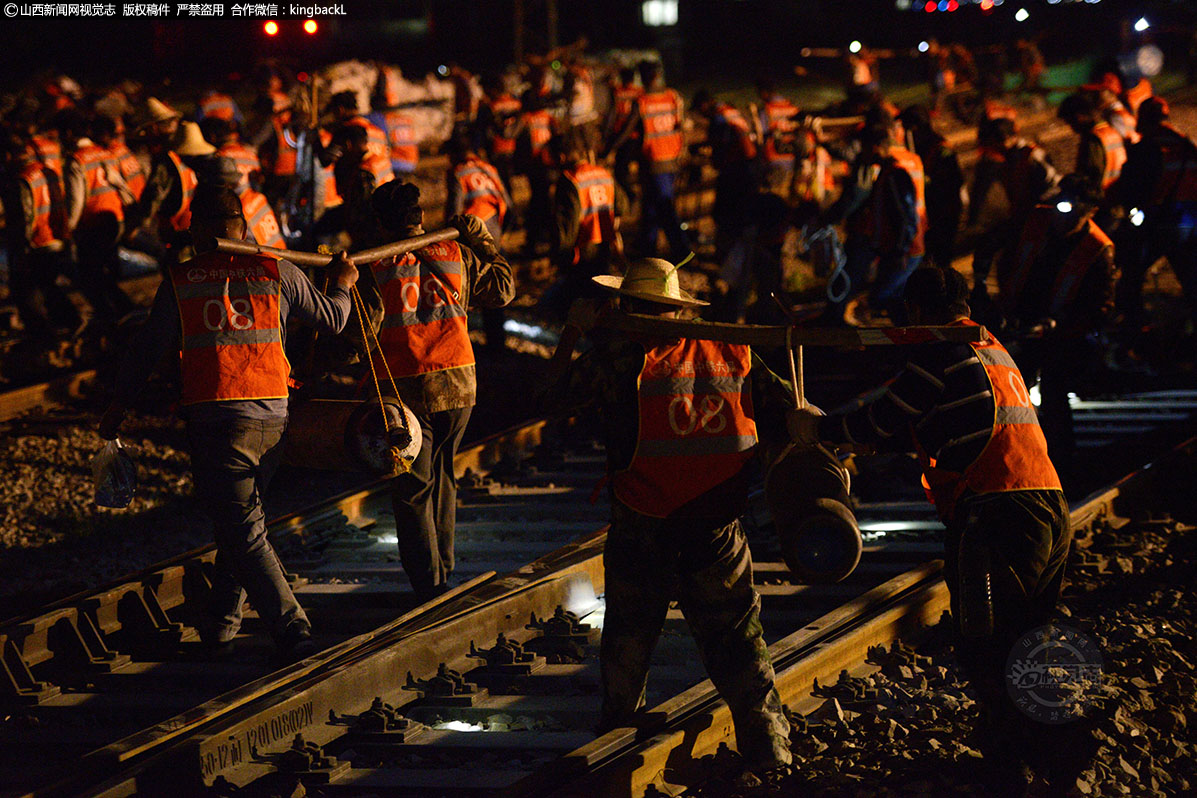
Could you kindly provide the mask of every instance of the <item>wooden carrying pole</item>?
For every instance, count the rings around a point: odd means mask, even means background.
[[[267,247],[248,241],[216,238],[206,242],[200,242],[199,251],[215,251],[229,254],[260,255],[285,259],[297,265],[321,268],[328,266],[337,256],[311,253]],[[445,228],[418,236],[350,254],[349,258],[356,263],[366,264],[392,257],[400,256],[439,242],[457,239],[460,232],[454,228]]]
[[[984,326],[933,326],[837,328],[796,328],[789,326],[748,325],[674,319],[613,311],[604,315],[599,322],[600,326],[632,333],[665,337],[703,339],[768,348],[790,346],[842,346],[847,347],[930,343],[938,341],[963,342],[980,342],[987,336]]]

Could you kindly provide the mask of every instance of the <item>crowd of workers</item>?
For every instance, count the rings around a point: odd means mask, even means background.
[[[755,102],[741,109],[701,89],[687,102],[665,83],[659,62],[611,68],[605,87],[596,65],[573,53],[558,71],[539,58],[522,73],[476,79],[456,68],[452,134],[445,142],[421,142],[388,68],[380,67],[371,109],[353,92],[336,93],[318,110],[271,72],[251,115],[216,89],[196,99],[194,119],[131,84],[87,100],[59,84],[7,113],[4,183],[11,291],[26,330],[41,339],[106,333],[134,308],[118,284],[120,246],[157,257],[166,278],[122,366],[100,433],[110,438],[164,353],[178,350],[197,489],[217,522],[220,556],[203,640],[218,649],[235,638],[246,593],[288,657],[310,650],[310,629],[266,537],[260,494],[278,462],[287,415],[286,327],[292,319],[337,332],[361,324],[360,355],[373,366],[368,324],[399,396],[419,417],[423,446],[410,471],[395,479],[394,504],[403,566],[421,600],[445,591],[453,569],[454,457],[476,398],[475,360],[466,320],[471,306],[485,309],[488,346],[502,345],[502,315],[517,286],[503,247],[505,233],[523,229],[523,257],[551,257],[559,278],[540,300],[540,312],[567,323],[547,405],[597,401],[607,426],[612,520],[606,551],[607,610],[602,647],[604,728],[628,723],[642,705],[649,657],[672,596],[680,599],[712,678],[733,710],[741,753],[757,771],[790,763],[788,733],[763,640],[747,542],[738,518],[747,496],[747,466],[759,438],[915,449],[948,534],[949,579],[964,665],[988,710],[991,754],[1017,779],[1029,768],[1027,721],[1009,704],[999,667],[1014,639],[1048,617],[1057,600],[1070,538],[1061,480],[1073,461],[1069,401],[1103,337],[1142,327],[1144,275],[1166,257],[1197,321],[1197,145],[1169,123],[1169,107],[1144,78],[1104,68],[1059,106],[1059,115],[1079,137],[1075,170],[1061,176],[1043,148],[1019,132],[1017,116],[991,82],[965,73],[959,48],[929,49],[937,103],[897,110],[880,92],[874,55],[851,52],[847,100],[832,109],[803,110],[763,79]],[[603,330],[600,297],[617,295],[623,310],[663,317],[708,305],[711,320],[776,322],[786,235],[794,229],[827,279],[827,301],[811,325],[836,326],[886,318],[894,324],[988,325],[980,342],[926,346],[878,400],[847,416],[829,418],[791,401],[791,388],[746,347],[702,339],[629,336]],[[366,265],[337,258],[323,292],[285,258],[196,252],[192,244],[218,236],[282,248],[357,250],[425,232],[419,190],[410,181],[430,143],[448,155],[446,216],[461,237]],[[708,303],[682,290],[677,270],[699,244],[678,216],[678,188],[704,167],[715,172],[714,245],[718,274]],[[972,107],[980,154],[971,182],[934,122],[942,99],[966,78],[986,87]],[[1043,59],[1029,42],[1016,51],[1026,90],[1038,93]],[[86,326],[63,290],[69,279],[91,308]],[[638,207],[637,235],[625,254],[620,223]],[[594,347],[572,365],[567,353],[583,334]],[[953,267],[969,248],[972,252],[972,285]],[[517,208],[511,187],[525,180],[528,202]]]

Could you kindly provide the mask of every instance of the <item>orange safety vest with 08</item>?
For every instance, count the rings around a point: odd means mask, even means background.
[[[954,518],[956,502],[967,492],[987,494],[1020,490],[1061,490],[1061,483],[1047,452],[1047,445],[1026,385],[1013,359],[998,340],[990,334],[984,341],[969,344],[985,369],[995,405],[995,414],[988,440],[981,454],[960,473],[938,467],[936,458],[918,446],[918,455],[924,471],[922,482],[928,497],[944,520],[949,522]],[[970,319],[955,323],[977,327]]]
[[[612,476],[612,486],[616,499],[642,515],[664,518],[738,474],[751,457],[757,438],[750,387],[751,352],[748,346],[698,339],[680,339],[666,342],[642,340],[647,354],[638,381],[638,441],[630,465]]]
[[[564,175],[576,190],[580,203],[580,221],[578,235],[575,245],[575,262],[579,255],[578,248],[587,245],[613,241],[615,237],[615,186],[613,176],[603,167],[582,162],[571,170],[564,171]]]
[[[370,266],[381,294],[384,316],[378,338],[383,356],[393,376],[399,378],[473,365],[475,360],[468,334],[468,313],[461,300],[465,270],[463,254],[459,245],[451,241],[434,244],[412,253],[375,262]]]
[[[183,405],[214,401],[246,401],[287,397],[290,367],[282,344],[281,279],[277,260],[263,256],[232,256],[214,252],[202,254],[169,269],[182,327],[181,368]]]

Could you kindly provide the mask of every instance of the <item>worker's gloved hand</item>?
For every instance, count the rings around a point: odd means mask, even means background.
[[[459,242],[480,254],[487,254],[498,251],[493,238],[480,218],[472,214],[457,214],[449,220],[449,225],[457,229],[460,233]]]
[[[345,252],[341,252],[330,264],[328,275],[331,281],[340,286],[347,289],[355,285],[360,274],[353,261],[349,259]]]
[[[98,428],[98,434],[105,440],[113,440],[117,438],[126,413],[125,408],[115,403],[108,406],[101,418]]]
[[[825,415],[821,409],[809,404],[804,407],[790,410],[787,414],[787,431],[794,442],[803,445],[812,445],[820,442],[819,429],[820,419]]]

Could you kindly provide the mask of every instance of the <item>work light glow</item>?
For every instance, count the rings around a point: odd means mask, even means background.
[[[303,24],[303,30],[310,35],[314,35],[318,29],[318,23],[313,19],[306,19]]]
[[[850,43],[849,47],[849,51],[853,53],[859,53],[862,48],[861,42],[855,40]]]
[[[929,43],[926,41],[922,41],[918,44],[917,48],[920,53],[926,53],[929,49]]]
[[[642,4],[642,18],[645,25],[652,27],[659,27],[676,25],[678,20],[678,0],[646,0]]]
[[[1071,213],[1073,209],[1073,205],[1071,202],[1064,200],[1057,202],[1056,207],[1057,211],[1064,214]]]
[[[1140,32],[1144,32],[1150,28],[1150,24],[1146,18],[1141,17],[1135,22],[1134,27],[1135,31]]]
[[[1015,14],[1015,20],[1019,22],[1024,22],[1029,18],[1029,14],[1025,8],[1020,8]]]
[[[1144,212],[1138,208],[1132,208],[1129,213],[1129,217],[1132,225],[1137,227],[1143,224],[1145,217]]]

